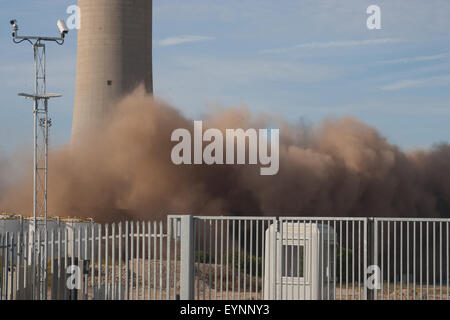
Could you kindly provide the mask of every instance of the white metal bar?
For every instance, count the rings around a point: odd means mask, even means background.
[[[400,300],[403,300],[403,222],[399,222],[400,224],[400,265]]]
[[[337,281],[336,272],[337,268],[336,263],[337,262],[336,251],[337,244],[336,219],[334,222],[333,230],[334,229],[333,252],[333,261],[334,259],[333,266],[333,276],[334,274],[333,281],[334,279],[333,284],[334,288],[333,289],[333,296],[336,301],[336,285]]]
[[[64,229],[64,266],[63,273],[62,286],[64,293],[64,299],[67,300],[68,300],[68,290],[65,285],[66,281],[66,271],[68,266],[69,246],[68,241],[69,243],[68,230],[67,228]]]
[[[101,285],[101,281],[102,277],[101,273],[102,265],[102,228],[100,224],[98,226],[98,269],[98,295],[100,299]]]
[[[330,246],[331,242],[330,237],[330,220],[328,220],[327,223],[327,300],[330,300],[330,277],[331,273],[330,266]]]
[[[407,300],[409,300],[410,296],[409,288],[410,280],[410,272],[409,264],[410,266],[409,259],[410,255],[409,248],[409,240],[410,222],[408,221],[406,222],[407,232],[407,238],[406,242],[407,246],[407,260],[406,258],[407,264],[407,285]]]
[[[397,224],[396,226],[397,221],[394,221],[393,224],[393,237],[394,243],[393,247],[394,257],[394,282],[393,286],[394,292],[394,300],[397,300],[397,288],[396,284],[397,276],[397,234],[396,236]]]
[[[16,256],[17,259],[16,264],[16,274],[17,272],[16,281],[16,299],[18,300],[22,299],[22,297],[23,291],[21,286],[22,270],[23,255],[22,248],[22,238],[23,234],[21,232],[17,232],[17,240],[16,247],[17,251]],[[52,291],[53,293],[53,280],[51,284],[52,286]],[[53,264],[52,262],[52,276],[53,274]],[[52,293],[52,298],[53,298],[53,294]],[[53,254],[52,257],[54,257]]]
[[[256,238],[255,241],[256,251],[255,270],[255,295],[256,299],[259,299],[259,283],[258,278],[259,274],[259,222],[257,219],[255,222],[255,234]],[[262,252],[264,249],[264,243],[262,240],[261,244]],[[264,264],[263,267],[261,268],[264,268]],[[263,237],[260,238],[263,239]]]
[[[355,300],[355,221],[352,221],[352,228],[351,226],[352,232],[352,254],[351,258],[352,264],[352,300]],[[375,243],[375,247],[377,243],[377,241],[376,240]]]
[[[417,280],[416,275],[416,223],[414,220],[413,225],[413,263],[414,261],[413,268],[413,280],[414,278],[413,285],[413,297],[415,301],[416,299],[416,284]]]
[[[36,254],[37,276],[37,299],[35,300],[42,300],[42,280],[41,275],[42,277],[42,268],[41,270],[42,262],[42,257],[41,252],[42,254],[41,247],[41,233],[38,228],[36,240],[37,244],[37,247],[35,247]]]
[[[178,274],[177,270],[178,260],[178,253],[179,237],[178,230],[180,230],[179,226],[179,222],[181,222],[177,219],[173,219],[174,233],[174,260],[174,299],[177,299],[177,282]],[[150,256],[149,258],[149,264],[150,262]]]
[[[339,248],[340,253],[339,257],[340,263],[339,262],[340,268],[339,272],[340,286],[339,299],[342,300],[342,257],[343,253],[342,242],[342,220],[339,221],[340,227],[339,239],[340,243]]]
[[[235,222],[233,219],[233,234],[232,239],[233,243],[232,248],[232,298],[234,301],[235,297]]]
[[[217,237],[217,224],[218,220],[215,220],[214,223],[215,232],[214,233],[214,300],[217,300],[217,248],[218,244]]]
[[[309,286],[309,290],[310,292],[308,301],[312,299],[312,267],[313,269],[312,260],[312,255],[313,257],[312,250],[312,245],[309,245],[309,257],[310,255],[309,264],[309,268],[308,273],[307,282]],[[313,236],[312,229],[312,220],[310,220],[309,223],[309,238],[312,243]],[[319,247],[319,242],[317,238],[317,243]],[[318,237],[318,232],[317,235]]]
[[[211,258],[212,260],[212,249],[211,245],[212,241],[212,223],[211,225],[212,220],[208,220],[209,230],[209,258],[208,265],[209,285],[208,283],[209,289],[209,300],[211,300],[212,281],[212,277],[211,272],[212,272],[211,267],[212,263]],[[205,236],[206,238],[206,235]]]
[[[146,238],[145,222],[142,222],[142,235],[141,239],[142,243],[142,268],[141,266],[142,272],[141,270],[142,276],[142,280],[141,299],[145,301],[145,295],[146,273],[145,268],[146,260],[148,264],[149,262],[149,258],[145,258],[146,249],[145,247],[146,241],[145,236]],[[170,260],[170,255],[168,259],[167,258],[168,269],[167,273],[170,278],[170,265],[171,261]]]
[[[436,222],[433,222],[433,261],[432,265],[433,269],[433,299],[436,300]]]
[[[29,295],[28,295],[30,284],[29,284],[28,267],[30,259],[29,254],[30,243],[29,232],[25,232],[24,235],[23,259],[24,270],[23,285],[24,295],[25,299],[29,299]]]
[[[123,239],[122,228],[122,222],[119,222],[118,227],[118,253],[119,257],[118,258],[119,270],[118,289],[118,300],[122,300],[123,299],[122,292],[122,243]]]
[[[243,293],[245,298],[245,292],[246,288],[245,284],[247,268],[247,263],[246,265],[247,257],[247,220],[244,220],[244,244],[243,257],[242,257],[244,265],[244,271],[243,276],[244,284],[243,288],[242,288],[244,292]],[[241,272],[241,265],[239,262],[238,266],[239,270],[239,275]],[[239,281],[239,290],[241,287],[241,281]],[[239,241],[239,249],[242,246],[240,242],[242,241]],[[241,233],[243,232],[239,232],[239,238],[241,237]],[[241,296],[240,292],[239,295],[239,299],[242,299]],[[240,254],[239,257],[241,256]]]
[[[196,245],[196,249],[194,249],[194,255],[196,251],[197,253],[197,258],[195,271],[197,275],[197,299],[200,299],[200,291],[201,265],[201,258],[201,228],[200,226],[201,220],[197,219],[195,221],[195,231],[196,237],[197,237],[194,245]]]
[[[291,274],[291,300],[294,300],[294,263],[293,265],[294,259],[294,231],[293,233],[294,225],[294,220],[292,220],[291,223],[291,242],[290,246],[291,250],[291,270],[290,268]],[[323,284],[323,279],[322,282]]]
[[[420,260],[419,258],[420,266],[420,300],[423,300],[423,282],[422,261],[422,246],[423,248],[422,233],[423,230],[422,225],[424,223],[420,222],[419,221],[420,229],[420,233],[419,231],[420,238],[420,242],[419,240],[420,246]]]
[[[136,221],[136,279],[135,296],[135,300],[139,300],[140,284],[140,278],[139,280],[140,274],[140,227],[140,223]]]
[[[384,300],[384,222],[382,221],[380,221],[381,231],[381,242],[380,246],[381,250],[381,280],[381,299]]]
[[[209,291],[208,289],[209,300],[211,300],[211,285],[212,279],[211,272],[212,272],[211,268],[212,262],[211,263],[212,255],[211,245],[212,239],[212,229],[211,231],[212,226],[211,224],[212,220],[208,220],[209,232],[209,247],[208,266],[208,274],[209,284],[208,282]],[[206,235],[205,233],[205,237],[206,239]]]
[[[14,249],[14,239],[15,241],[14,233],[9,233],[9,244],[8,249],[9,253],[8,258],[9,258],[8,267],[8,273],[9,281],[8,279],[9,289],[9,300],[14,300]]]
[[[346,300],[348,300],[349,291],[348,282],[348,277],[349,279],[348,272],[348,264],[349,266],[348,255],[348,220],[346,220],[345,223],[346,223],[345,228],[346,232],[345,233],[346,241],[345,239],[346,251],[346,266],[345,270],[346,274]]]
[[[87,300],[88,300],[89,296],[88,295],[89,286],[88,288],[88,269],[89,267],[86,261],[86,271],[84,268],[84,264],[83,266],[84,280],[84,299]],[[89,231],[88,227],[86,227],[84,228],[85,234],[85,239],[84,244],[85,242],[84,249],[85,249],[84,254],[85,259],[87,262],[89,258],[88,255],[88,247],[89,241],[88,243],[89,235]],[[52,257],[54,257],[53,255],[52,253]]]
[[[160,259],[159,263],[160,269],[160,282],[159,280],[160,288],[160,300],[162,300],[163,294],[163,283],[162,279],[163,267],[163,225],[161,221],[160,222],[159,228],[160,234],[159,232],[160,250]]]
[[[109,294],[109,226],[107,223],[105,226],[105,300],[106,300],[110,299]]]
[[[367,255],[368,245],[367,240],[368,242],[368,222],[367,218],[365,219],[364,220],[364,235],[363,239],[364,243],[363,247],[364,249],[364,258],[363,256],[364,264],[364,268],[362,268],[366,271],[368,266],[368,262],[367,260],[368,256]],[[364,282],[364,299],[366,300],[368,299],[367,288],[368,290],[367,286],[366,279]],[[364,275],[364,279],[366,278]]]
[[[0,274],[0,301],[5,300],[4,297],[4,282],[5,270],[4,272],[5,265],[4,258],[5,260],[5,255],[4,250],[5,252],[5,246],[4,237],[1,233],[0,236],[0,259],[1,263]]]
[[[429,300],[429,223],[427,220],[426,225],[426,244],[427,242],[426,249],[426,277],[427,281],[426,290],[427,291],[426,294],[427,300]]]
[[[221,238],[221,246],[220,253],[221,251],[220,265],[220,288],[221,298],[223,299],[224,290],[223,289],[223,267],[224,263],[223,259],[224,241],[224,220],[222,219],[220,220],[221,224],[221,234],[220,232]],[[227,274],[228,274],[228,270],[226,269]],[[228,250],[227,253],[228,255]]]
[[[44,229],[45,242],[44,243],[44,256],[43,267],[44,265],[43,273],[44,273],[43,277],[44,281],[43,286],[43,299],[46,300],[48,299],[48,289],[47,291],[48,283],[48,231],[46,227]]]
[[[226,295],[228,300],[230,298],[229,293],[229,251],[229,242],[230,226],[229,224],[230,220],[227,220],[227,224],[226,243]]]
[[[148,222],[148,240],[147,238],[148,244],[148,271],[147,269],[148,275],[147,274],[148,281],[147,295],[149,300],[151,300],[151,267],[153,259],[152,256],[151,251],[151,247],[152,231],[151,222]],[[182,276],[180,271],[180,273],[180,279]],[[180,295],[181,297],[181,293],[180,291]]]
[[[253,278],[253,234],[253,220],[251,220],[249,221],[250,227],[250,244],[249,242],[250,247],[249,250],[250,254],[250,260],[249,258],[250,263],[249,268],[250,268],[249,273],[249,280],[250,278],[249,285],[249,290],[250,298],[254,297],[253,296],[252,288]],[[256,263],[257,265],[257,261],[256,259]]]
[[[153,286],[154,290],[153,294],[154,300],[157,300],[157,288],[156,273],[157,263],[156,265],[157,253],[157,236],[158,232],[157,225],[156,221],[155,221],[153,226],[154,240],[153,246],[154,252],[153,251],[154,258],[153,277]]]
[[[244,265],[243,278],[243,287],[244,299],[247,299],[247,292],[246,281],[247,263],[247,256],[248,258],[247,249],[247,220],[244,220],[244,246],[243,255],[244,253],[243,261]]]
[[[439,222],[439,243],[440,241],[439,248],[439,256],[440,254],[439,263],[440,264],[439,271],[439,283],[440,287],[439,294],[439,299],[442,300],[442,222]]]
[[[116,291],[116,254],[115,256],[116,248],[116,226],[114,222],[111,226],[111,278],[111,284],[112,290],[111,299],[113,300],[117,300]]]
[[[92,297],[95,301],[96,298],[95,287],[95,240],[96,242],[95,235],[95,227],[94,223],[91,223],[91,235],[90,233],[91,241],[91,283]],[[61,241],[60,237],[58,241]],[[59,230],[59,234],[60,236],[60,232]],[[58,229],[61,230],[61,228]]]
[[[166,282],[166,300],[170,300],[170,292],[171,292],[170,288],[170,284],[171,276],[170,278],[171,264],[171,238],[172,234],[171,225],[169,222],[167,225],[166,235],[167,233],[166,248],[167,255],[166,258],[167,267]]]
[[[131,229],[130,240],[131,244],[130,257],[131,262],[130,269],[130,287],[129,285],[130,293],[130,299],[132,300],[136,299],[134,297],[134,285],[135,287],[134,280],[135,272],[134,265],[134,261],[135,257],[134,252],[134,242],[135,234],[134,227],[134,223],[132,220],[131,225]]]
[[[128,300],[130,299],[130,292],[129,283],[130,279],[129,268],[130,259],[129,254],[129,241],[130,235],[129,231],[130,231],[129,227],[129,223],[127,220],[125,223],[125,235],[124,233],[125,241],[125,299]]]
[[[388,249],[387,258],[387,291],[388,299],[390,299],[390,237],[391,233],[390,228],[390,222],[388,219],[387,224],[387,251]]]
[[[77,242],[78,246],[77,251],[78,254],[77,259],[77,265],[80,269],[81,259],[81,241],[82,237],[81,232],[81,227],[77,229],[78,233],[78,237]],[[81,273],[80,276],[81,278]],[[78,290],[77,293],[78,295]],[[77,298],[78,300],[78,297]]]

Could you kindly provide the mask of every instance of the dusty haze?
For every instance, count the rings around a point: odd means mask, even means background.
[[[145,94],[143,89],[139,89],[120,103],[108,121],[99,125],[97,132],[86,133],[85,144],[78,146],[67,146],[50,154],[49,185],[49,214],[61,216],[88,216],[100,221],[115,221],[127,218],[143,220],[161,218],[168,214],[225,215],[240,215],[356,216],[437,217],[450,215],[450,146],[446,144],[436,145],[430,150],[407,153],[389,142],[375,129],[353,118],[327,119],[315,126],[292,125],[275,116],[251,114],[245,107],[223,110],[204,119],[204,126],[222,129],[280,127],[280,170],[277,176],[260,176],[258,166],[239,165],[229,166],[186,165],[174,166],[169,156],[175,143],[170,141],[172,131],[180,127],[193,131],[193,121],[184,117],[174,108]],[[0,209],[30,214],[32,210],[32,194],[31,165],[19,169],[26,173],[23,179],[10,182],[12,159],[6,159],[0,155]]]

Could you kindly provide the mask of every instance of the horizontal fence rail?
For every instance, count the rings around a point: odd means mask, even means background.
[[[449,236],[450,219],[388,218],[276,217],[182,216],[170,215],[166,221],[138,222],[126,222],[102,225],[94,223],[57,225],[37,232],[27,228],[20,228],[20,232],[0,232],[0,300],[167,300],[182,299],[211,300],[348,300],[383,299],[434,300],[449,299],[449,251],[450,247]]]

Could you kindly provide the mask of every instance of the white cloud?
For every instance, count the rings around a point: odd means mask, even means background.
[[[400,90],[409,88],[413,88],[429,86],[437,86],[446,85],[450,84],[450,75],[441,75],[443,76],[438,76],[426,78],[416,79],[409,79],[398,81],[388,85],[381,87],[382,90],[389,91]]]
[[[403,58],[391,60],[384,61],[378,62],[381,64],[404,64],[417,62],[421,62],[439,60],[449,57],[449,53],[444,53],[442,54],[433,55],[427,56],[420,56]]]
[[[177,45],[185,43],[189,43],[207,41],[211,41],[216,39],[214,37],[206,36],[192,35],[188,35],[186,36],[170,37],[159,41],[156,43],[160,46],[170,46]]]
[[[315,42],[300,44],[292,47],[271,49],[260,51],[264,54],[277,53],[283,53],[299,49],[314,49],[340,47],[356,47],[372,45],[394,44],[406,41],[401,39],[387,38],[382,38],[380,39],[353,40],[345,41],[339,41],[319,42]]]

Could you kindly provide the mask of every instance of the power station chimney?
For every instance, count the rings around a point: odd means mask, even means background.
[[[153,93],[152,68],[152,0],[79,0],[81,26],[78,35],[78,48],[75,103],[72,130],[72,143],[78,143],[83,140],[78,140],[83,133],[94,128],[106,117],[117,100],[143,83],[148,93]]]

